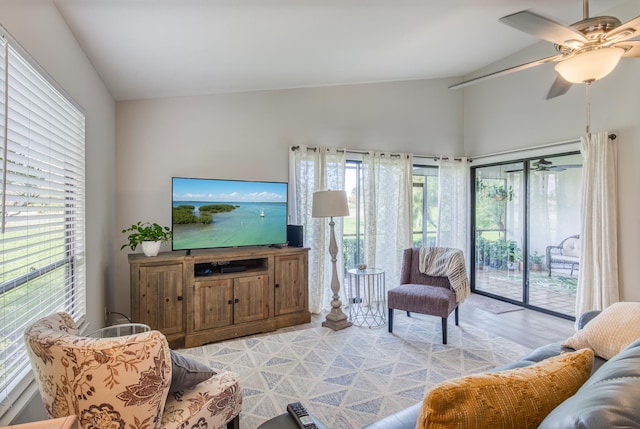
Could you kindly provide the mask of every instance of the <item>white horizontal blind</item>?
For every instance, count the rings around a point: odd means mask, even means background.
[[[35,320],[57,311],[67,311],[79,323],[85,316],[85,116],[55,88],[7,38],[2,38],[0,133],[2,148],[1,157],[0,256],[0,364],[2,368],[0,382],[1,416],[19,393],[20,382],[30,371],[23,336],[24,329]]]

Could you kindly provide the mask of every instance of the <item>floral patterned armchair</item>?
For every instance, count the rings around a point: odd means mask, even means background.
[[[78,336],[77,326],[67,313],[57,313],[37,321],[26,330],[24,336],[31,363],[47,413],[53,418],[76,415],[83,429],[215,429],[226,426],[230,429],[238,429],[242,397],[238,374],[220,370],[217,374],[193,387],[169,393],[172,373],[171,354],[163,333],[152,331],[114,338],[98,339]]]

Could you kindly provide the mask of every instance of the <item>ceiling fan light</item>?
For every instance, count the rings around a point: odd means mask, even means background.
[[[584,83],[600,79],[606,76],[613,71],[625,51],[620,48],[600,48],[579,53],[571,57],[556,64],[555,69],[564,79],[572,83]]]

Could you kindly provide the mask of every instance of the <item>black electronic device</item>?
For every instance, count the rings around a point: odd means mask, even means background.
[[[293,247],[303,247],[303,225],[287,225],[287,238],[288,246]]]
[[[299,427],[303,429],[317,429],[317,427],[313,420],[308,413],[303,405],[299,402],[287,404],[287,411],[292,417],[296,422]]]
[[[241,272],[246,270],[246,266],[242,265],[221,265],[220,268],[220,273],[228,273]]]
[[[194,272],[195,276],[200,277],[213,275],[215,272],[215,268],[217,268],[211,265],[213,264],[207,263],[201,263],[199,264],[195,264],[194,267]]]

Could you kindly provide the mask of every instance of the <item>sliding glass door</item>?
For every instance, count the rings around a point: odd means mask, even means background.
[[[474,168],[472,176],[475,184],[475,194],[473,199],[474,265],[472,272],[472,286],[475,291],[569,318],[574,318],[575,294],[579,272],[581,169],[582,158],[580,154],[539,158]]]
[[[523,271],[522,256],[522,248],[524,241],[524,162],[512,163],[476,168],[475,175],[474,220],[474,234],[475,290],[503,298],[516,303],[523,303],[522,275]]]
[[[579,270],[578,260],[580,249],[581,211],[582,157],[578,154],[534,160],[530,163],[529,186],[529,238],[528,242],[529,258],[528,305],[539,307],[557,313],[574,316],[575,295]]]

